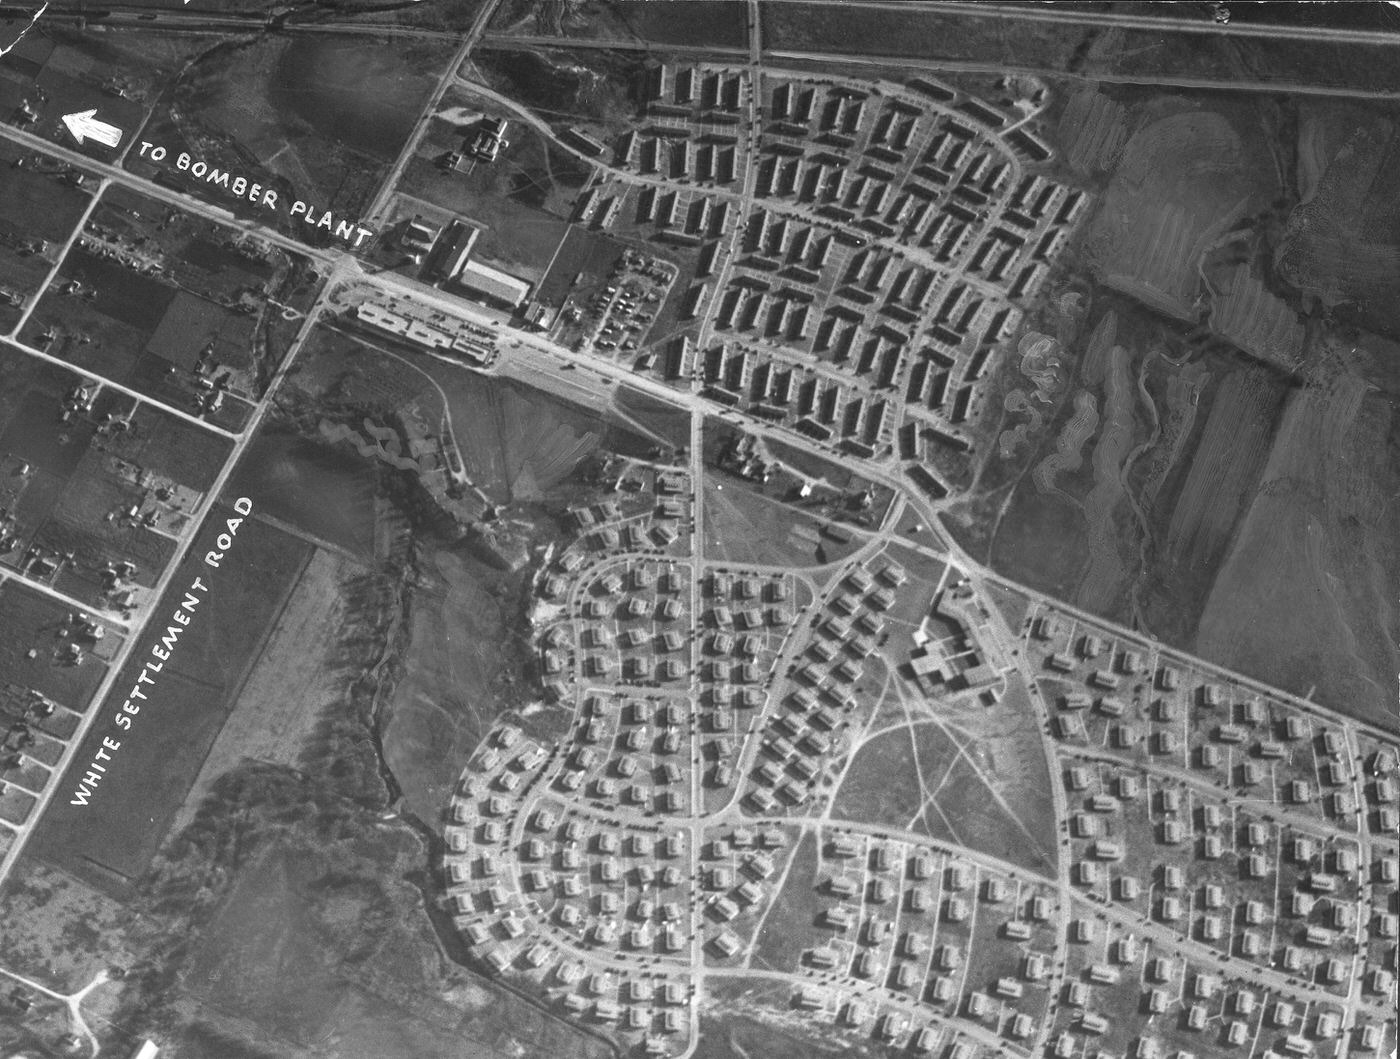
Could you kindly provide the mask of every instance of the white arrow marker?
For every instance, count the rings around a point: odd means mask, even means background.
[[[65,115],[61,119],[80,146],[88,138],[111,148],[117,147],[124,131],[117,127],[99,120],[95,117],[96,108]]]

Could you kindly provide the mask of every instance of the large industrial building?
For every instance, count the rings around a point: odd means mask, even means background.
[[[447,227],[438,245],[435,259],[430,266],[429,272],[442,282],[455,284],[479,299],[511,309],[519,308],[530,296],[531,284],[501,270],[470,259],[480,232],[479,227],[462,220],[455,220]]]
[[[531,285],[514,276],[476,261],[467,260],[453,278],[458,285],[487,300],[501,304],[513,309],[523,304],[530,294]]]

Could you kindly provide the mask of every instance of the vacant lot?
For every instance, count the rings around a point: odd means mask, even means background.
[[[797,969],[803,948],[812,945],[818,934],[818,916],[833,900],[818,891],[817,886],[825,877],[821,864],[817,833],[804,833],[795,850],[782,889],[774,897],[758,937],[751,963],[755,969],[791,972]]]
[[[633,53],[595,50],[588,54],[547,48],[503,49],[488,47],[474,55],[473,64],[490,86],[527,106],[552,123],[582,122],[606,128],[613,127],[632,116],[647,76],[646,63]]]
[[[294,39],[265,38],[237,48],[212,49],[186,68],[157,108],[145,137],[172,152],[193,149],[211,165],[229,168],[279,191],[279,210],[240,205],[225,192],[191,180],[172,169],[133,159],[132,169],[144,175],[161,174],[178,185],[188,180],[189,191],[267,223],[286,228],[301,223],[303,238],[313,231],[301,222],[292,222],[286,207],[298,199],[356,221],[410,132],[451,48],[439,42],[387,38],[370,43],[308,36]]]
[[[387,706],[382,738],[385,761],[405,793],[408,808],[423,821],[435,826],[448,805],[449,794],[469,756],[502,712],[527,703],[536,695],[526,669],[534,657],[524,639],[523,614],[526,601],[521,578],[493,568],[452,548],[428,550],[421,563],[401,664],[404,671]]]
[[[494,500],[513,503],[544,502],[554,504],[567,503],[589,486],[585,479],[597,453],[612,452],[639,457],[648,455],[656,444],[603,411],[586,408],[518,382],[501,379],[485,379],[473,373],[436,361],[426,361],[423,368],[441,385],[448,398],[452,420],[468,476]]]
[[[967,706],[930,717],[921,713],[867,741],[859,750],[834,803],[833,818],[883,823],[898,829],[922,831],[936,838],[979,850],[1039,872],[1054,873],[1056,833],[1049,793],[1050,778],[1040,745],[1040,735],[1024,691],[1014,685],[997,707]]]
[[[8,914],[0,919],[0,950],[5,953],[5,968],[47,984],[63,993],[81,988],[101,969],[128,964],[140,948],[141,939],[151,940],[152,927],[137,924],[123,905],[27,855],[7,881],[2,896]]]
[[[671,403],[659,400],[641,391],[625,386],[618,386],[615,397],[617,410],[660,442],[674,449],[684,448],[690,444],[691,416],[689,412]]]
[[[857,539],[838,540],[825,534],[826,520],[802,513],[777,498],[766,496],[756,485],[718,473],[706,474],[703,486],[705,554],[708,559],[747,565],[773,565],[811,567],[837,562],[853,552],[861,541]]]
[[[600,291],[624,252],[623,244],[601,232],[578,226],[570,226],[558,248],[552,264],[536,292],[537,300],[558,308],[571,296],[578,302]]]
[[[787,984],[742,979],[716,982],[707,989],[710,1002],[702,1010],[700,1039],[694,1055],[700,1059],[749,1059],[760,1055],[766,1059],[817,1059],[885,1056],[893,1053],[866,1034],[864,1039],[854,1031],[838,1031],[830,1025],[814,1024],[806,1012],[795,1011],[791,1002],[796,989]]]

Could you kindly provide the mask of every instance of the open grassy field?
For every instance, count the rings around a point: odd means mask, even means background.
[[[101,969],[128,964],[152,937],[153,928],[136,923],[121,903],[88,887],[81,882],[30,857],[24,857],[6,883],[2,897],[8,914],[0,919],[0,950],[6,954],[6,969],[43,981],[59,991],[77,990]]]
[[[760,479],[735,473],[730,458],[736,441],[748,446],[755,439],[723,419],[711,417],[703,427],[704,462],[710,469],[703,484],[703,501],[706,506],[705,547],[713,557],[742,562],[819,566],[842,560],[860,547],[865,538],[858,530],[873,530],[882,520],[893,495],[887,487],[877,486],[825,459],[766,438],[761,451],[768,473]]]
[[[484,0],[445,0],[441,3],[430,4],[428,11],[414,5],[386,8],[376,0],[343,0],[332,10],[311,9],[298,15],[297,22],[311,23],[334,18],[345,19],[357,15],[371,15],[377,23],[392,22],[424,28],[464,30],[472,24]],[[260,25],[259,17],[269,16],[280,11],[275,0],[210,0],[206,11],[247,16],[250,26]],[[153,0],[145,6],[151,10],[181,10],[183,0]]]
[[[259,513],[270,516],[368,560],[374,557],[377,478],[375,468],[346,449],[334,448],[281,427],[261,431],[230,478],[230,492],[257,498]]]
[[[253,663],[312,551],[308,545],[255,519],[245,521],[232,551],[220,569],[210,569],[202,560],[232,509],[218,506],[155,611],[173,614],[196,575],[210,585],[203,607],[191,621],[129,731],[118,731],[110,721],[126,698],[165,625],[157,625],[144,638],[102,708],[108,719],[93,726],[60,785],[60,794],[35,837],[34,852],[45,861],[111,894],[122,895],[143,874],[180,808]],[[104,738],[116,735],[123,744],[88,805],[70,806],[69,797]]]
[[[1021,487],[1011,495],[1009,505],[1003,508],[996,526],[997,531],[989,549],[991,564],[1008,577],[1051,594],[1070,595],[1077,585],[1084,560],[1081,551],[1082,516],[1076,508],[1057,495],[1043,495],[1031,488]]]
[[[615,405],[619,414],[626,417],[647,433],[656,438],[658,443],[676,450],[686,447],[690,444],[691,413],[673,404],[656,399],[643,391],[620,385],[615,393]]]
[[[299,222],[303,238],[315,234],[308,226],[291,218],[286,206],[297,198],[356,222],[402,146],[452,49],[442,42],[386,37],[369,46],[362,37],[352,41],[308,36],[295,39],[265,39],[237,48],[211,49],[181,72],[157,106],[144,138],[167,147],[171,155],[163,164],[133,157],[131,168],[142,175],[156,175],[222,206],[289,230]],[[277,190],[285,205],[275,211],[253,206],[174,169],[168,162],[183,150]]]
[[[474,53],[472,64],[489,86],[524,104],[552,124],[584,123],[609,128],[628,119],[634,112],[646,74],[645,62],[634,53],[622,51],[584,53],[555,49],[486,47]]]
[[[554,36],[614,40],[643,40],[658,44],[699,47],[742,47],[745,42],[745,5],[737,0],[691,0],[673,9],[659,9],[647,0],[614,0],[604,3],[570,6],[538,0],[511,0],[500,5],[489,24],[492,33]]]
[[[957,17],[939,12],[882,10],[877,19],[855,6],[810,5],[797,2],[765,5],[761,12],[762,38],[765,48],[786,51],[823,51],[852,54],[977,60],[1064,69],[1086,34],[1085,27],[1051,23],[1020,23],[1011,19],[992,17]]]
[[[1393,279],[1400,257],[1400,227],[1385,189],[1394,186],[1400,164],[1394,122],[1344,107],[1311,104],[1301,107],[1299,163],[1301,201],[1293,208],[1280,243],[1279,269],[1283,278],[1300,292],[1317,298],[1363,326],[1400,338],[1400,320],[1393,297]]]
[[[859,547],[860,539],[834,540],[822,532],[826,520],[796,510],[779,498],[768,496],[755,484],[725,476],[707,475],[703,483],[705,553],[707,558],[739,564],[814,567],[838,562]]]
[[[503,712],[526,705],[536,696],[526,670],[533,658],[521,621],[526,603],[522,580],[451,548],[429,548],[420,560],[419,575],[399,662],[403,672],[387,705],[383,736],[385,762],[403,788],[407,808],[430,826],[437,826],[464,762]]]
[[[833,818],[880,823],[978,849],[1036,871],[1054,873],[1056,841],[1046,762],[1040,749],[1040,734],[1026,692],[1013,681],[1002,701],[994,707],[965,705],[956,714],[937,711],[935,717],[913,712],[901,723],[895,721],[891,702],[877,718],[873,736],[861,745],[837,795],[832,810]]]

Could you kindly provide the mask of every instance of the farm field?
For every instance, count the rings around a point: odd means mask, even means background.
[[[1380,400],[1365,396],[1366,384],[1355,375],[1291,393],[1258,486],[1208,598],[1195,644],[1198,652],[1227,666],[1262,676],[1299,695],[1307,695],[1373,724],[1395,726],[1392,674],[1400,671],[1400,632],[1383,586],[1393,585],[1400,570],[1395,540],[1376,504],[1374,489],[1395,480],[1395,469],[1383,460],[1393,416]],[[1307,495],[1322,495],[1322,506],[1300,501]],[[1280,568],[1292,572],[1288,578],[1274,576]]]
[[[230,707],[227,720],[213,742],[170,830],[176,835],[191,823],[219,779],[249,761],[294,768],[329,716],[343,709],[354,668],[356,644],[352,638],[326,637],[325,629],[358,630],[366,625],[364,579],[369,576],[359,564],[340,553],[317,549],[310,557]]]
[[[1388,47],[1349,41],[1345,46],[1334,41],[1255,37],[1243,41],[1240,46],[1191,34],[1116,27],[1096,37],[1082,64],[1083,73],[1108,77],[1123,75],[1144,79],[1209,78],[1226,82],[1239,77],[1239,70],[1249,70],[1252,79],[1277,86],[1281,93],[1300,85],[1361,92],[1393,93],[1400,87]]]
[[[1346,398],[1365,379],[1389,391],[1394,384],[1379,336],[1340,331],[1340,320],[1380,326],[1382,301],[1364,293],[1363,273],[1390,239],[1388,222],[1379,219],[1363,241],[1347,225],[1377,210],[1390,133],[1351,105],[1289,101],[1277,112],[1232,101],[1102,87],[1079,90],[1057,109],[1058,135],[1070,165],[1103,187],[1064,282],[1080,301],[1048,304],[1033,323],[1044,337],[1001,361],[992,380],[989,412],[976,428],[985,450],[969,499],[954,505],[944,522],[965,545],[1011,578],[1229,665],[1375,720],[1382,706],[1378,691],[1393,662],[1384,630],[1392,624],[1371,586],[1391,580],[1394,563],[1366,491],[1386,488],[1390,472],[1368,456],[1344,475],[1280,453],[1302,435],[1325,453],[1357,452],[1362,439],[1383,451],[1390,421],[1380,405]],[[1265,526],[1274,546],[1286,547],[1306,575],[1283,584],[1263,557]],[[1292,166],[1273,165],[1271,141],[1297,139]],[[1355,407],[1364,431],[1349,439],[1334,408]],[[1356,276],[1323,289],[1310,277],[1313,266],[1330,276]],[[1338,322],[1323,322],[1308,298],[1336,308]],[[1329,482],[1321,495],[1291,485],[1295,481]],[[1325,266],[1337,254],[1348,254],[1347,266]],[[1276,274],[1264,263],[1271,252],[1281,263]],[[1265,469],[1281,459],[1294,473]],[[1107,43],[1085,55],[1091,67]]]
[[[1207,110],[1192,108],[1184,99],[1170,110],[1160,105],[1126,141],[1103,198],[1084,237],[1086,258],[1100,281],[1135,298],[1156,311],[1188,322],[1197,318],[1198,262],[1228,230],[1244,217],[1259,212],[1279,192],[1271,171],[1256,164],[1267,151],[1253,115],[1223,107]],[[1133,121],[1140,111],[1132,109],[1127,120]]]
[[[141,127],[150,103],[189,56],[215,43],[213,38],[181,37],[157,41],[104,39],[55,25],[42,34],[25,33],[0,66],[0,120],[97,159],[111,161],[111,150],[93,140],[78,146],[62,121],[63,115],[101,106],[108,121],[127,131]],[[8,27],[0,35],[9,43]],[[111,89],[122,86],[120,95]],[[122,147],[131,142],[124,137]]]
[[[1371,491],[1388,489],[1391,473],[1372,453],[1385,451],[1391,421],[1383,400],[1360,397],[1366,384],[1393,389],[1383,338],[1363,333],[1349,337],[1298,314],[1287,285],[1260,283],[1259,265],[1179,225],[1155,266],[1138,254],[1120,270],[1111,257],[1145,238],[1122,227],[1145,224],[1147,195],[1160,211],[1189,198],[1195,210],[1254,211],[1279,178],[1258,177],[1261,123],[1226,105],[1190,109],[1162,104],[1107,163],[1115,170],[1085,234],[1081,266],[1093,281],[1075,314],[1047,309],[1039,325],[1052,333],[1049,369],[1024,356],[1004,358],[992,382],[991,414],[977,427],[989,448],[969,499],[954,505],[944,522],[967,547],[1006,575],[1116,621],[1138,625],[1174,644],[1372,721],[1385,720],[1384,677],[1394,667],[1392,621],[1373,587],[1394,580],[1395,560]],[[1313,112],[1293,175],[1303,205],[1276,213],[1261,231],[1280,238],[1281,260],[1302,265],[1319,253],[1299,240],[1347,238],[1322,217],[1332,194],[1351,204],[1365,201],[1381,160],[1366,126],[1343,108],[1336,113],[1352,120],[1324,129]],[[1105,164],[1097,153],[1140,105],[1130,92],[1110,102],[1073,102],[1076,117],[1061,129],[1078,164],[1092,170]],[[1192,149],[1224,166],[1206,195],[1176,183],[1177,165],[1190,172],[1189,153],[1165,147],[1190,127]],[[1355,321],[1367,299],[1306,288],[1306,275],[1286,263],[1283,276]],[[1362,164],[1328,174],[1329,159],[1345,146]],[[1281,580],[1271,574],[1284,551],[1302,576]],[[1353,409],[1355,433],[1342,426],[1341,408]],[[1200,311],[1202,292],[1214,292],[1209,312]],[[1197,319],[1218,334],[1182,326]]]
[[[1084,408],[1097,409],[1112,372],[1067,382],[1058,412],[1039,429],[1037,447],[1002,465],[989,460],[980,495],[943,520],[959,540],[1005,575],[1116,621],[1141,624],[1169,642],[1230,666],[1371,721],[1384,720],[1383,677],[1393,666],[1391,622],[1374,589],[1393,580],[1396,559],[1368,490],[1385,487],[1392,474],[1376,454],[1384,451],[1391,420],[1381,399],[1363,400],[1360,376],[1321,369],[1315,382],[1298,392],[1255,361],[1209,355],[1188,371],[1139,350],[1131,318],[1120,315],[1117,346],[1126,352],[1127,386],[1120,380],[1120,430],[1110,462],[1102,463],[1107,428],[1092,417],[1071,461],[1064,456],[1073,418]],[[1271,575],[1285,553],[1299,576],[1283,580]],[[1354,429],[1343,427],[1342,408],[1353,409]],[[1306,495],[1325,495],[1324,508],[1311,507]],[[1097,511],[1098,531],[1088,522]]]
[[[317,539],[323,540],[367,561],[375,558],[377,543],[376,521],[380,489],[375,469],[346,449],[334,447],[291,431],[280,422],[261,429],[230,479],[229,492],[257,498],[259,513],[289,525]]]
[[[67,793],[75,788],[102,740],[117,731],[109,721],[94,724],[60,785],[60,793],[30,848],[43,860],[116,897],[129,897],[166,835],[277,616],[311,554],[311,547],[253,518],[245,521],[225,564],[215,571],[203,563],[204,555],[233,509],[217,506],[155,611],[174,613],[196,575],[209,585],[203,611],[195,614],[128,733],[121,733],[121,751],[87,805],[70,806]],[[116,715],[165,627],[156,627],[145,635],[101,709],[109,716]]]

